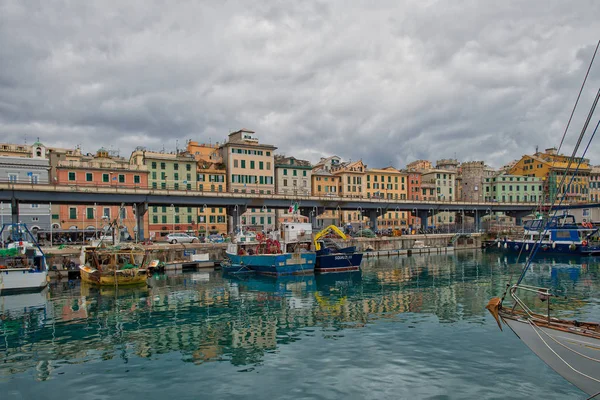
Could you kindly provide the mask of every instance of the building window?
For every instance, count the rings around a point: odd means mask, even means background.
[[[110,209],[109,207],[105,207],[103,210],[103,217],[105,217],[109,219],[110,219],[111,214]]]
[[[174,163],[174,170],[178,170],[179,168],[179,167],[178,163]]]
[[[69,172],[68,175],[68,180],[71,181],[75,181],[76,179],[76,173],[74,172]]]
[[[18,175],[16,174],[8,174],[9,182],[12,183],[16,183],[18,180]]]
[[[94,217],[94,209],[92,207],[88,207],[86,210],[86,218],[89,219],[93,219]]]
[[[255,161],[252,161],[251,159],[250,164],[250,169],[255,169]]]
[[[140,182],[140,176],[138,175],[134,175],[134,183],[136,184],[140,184],[141,180]]]
[[[157,164],[156,162],[152,162],[151,164],[151,168],[154,169],[156,169],[157,165]]]
[[[93,180],[93,174],[88,172],[87,174],[86,172],[86,181],[88,182],[92,182]]]
[[[77,208],[73,207],[70,207],[69,210],[69,218],[72,219],[77,219]]]
[[[190,164],[186,164],[186,171],[191,171],[191,165]]]
[[[125,175],[121,174],[118,177],[119,183],[125,183]]]
[[[158,216],[154,215],[153,218],[153,222],[154,224],[158,223]]]
[[[161,222],[164,223],[162,224],[167,223],[167,218],[164,214],[162,217],[161,215]]]
[[[108,183],[110,182],[109,175],[110,174],[104,173],[102,176],[102,180],[104,183]]]
[[[241,168],[245,168],[246,166],[245,160],[241,160]]]
[[[161,162],[160,166],[162,170],[165,170],[166,169],[166,165],[165,162]]]

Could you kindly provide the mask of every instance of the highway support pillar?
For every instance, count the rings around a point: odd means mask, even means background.
[[[144,228],[145,222],[145,217],[144,217],[148,210],[148,202],[136,204],[135,205],[136,224],[137,230],[137,241],[145,241],[145,232]]]

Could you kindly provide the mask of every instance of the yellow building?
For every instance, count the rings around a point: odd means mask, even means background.
[[[600,166],[593,166],[590,173],[590,192],[589,201],[591,202],[598,203],[600,200]]]
[[[227,172],[219,148],[219,144],[200,144],[194,141],[187,141],[187,152],[195,157],[197,161],[197,189],[201,192],[227,192]],[[198,213],[197,218],[198,230],[201,236],[207,234],[223,233],[227,233],[227,220],[226,209],[222,207],[210,207],[206,206],[197,208]]]
[[[331,169],[332,174],[339,177],[340,181],[339,180],[338,192],[341,197],[366,197],[365,193],[365,179],[367,166],[361,160],[354,162],[347,162],[339,164]]]
[[[242,130],[229,134],[229,140],[218,147],[227,170],[227,184],[230,192],[270,194],[274,193],[275,189],[274,178],[274,152],[277,148],[275,146],[264,144],[260,144],[258,139],[254,134],[255,132],[247,130]]]
[[[322,168],[317,168],[312,170],[311,179],[311,184],[312,196],[336,197],[340,195],[338,191],[340,183],[340,177]]]
[[[366,169],[366,197],[370,198],[396,200],[407,200],[407,174],[390,166],[382,169]]]
[[[517,175],[535,177],[540,178],[544,180],[544,194],[546,202],[565,200],[569,202],[587,202],[589,199],[589,188],[591,168],[589,164],[589,160],[576,157],[569,166],[570,156],[558,154],[556,148],[549,148],[543,152],[537,152],[533,155],[524,155],[519,161],[514,164],[510,170],[510,175]],[[564,175],[566,177],[563,182]]]
[[[267,144],[261,144],[253,131],[243,129],[229,134],[228,141],[219,146],[220,153],[227,172],[227,191],[235,193],[247,193],[270,194],[275,193],[274,152],[277,148]],[[240,222],[245,225],[251,225],[251,229],[270,230],[275,229],[275,210],[264,208],[248,209],[240,218]]]
[[[382,169],[367,169],[366,174],[366,192],[367,198],[398,200],[406,200],[408,191],[408,174],[398,170],[390,166]],[[378,217],[377,225],[379,229],[392,228],[399,228],[407,224],[408,213],[396,209]]]

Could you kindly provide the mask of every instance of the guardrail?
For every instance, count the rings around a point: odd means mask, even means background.
[[[275,193],[267,194],[263,193],[203,191],[187,189],[163,189],[142,187],[141,185],[115,184],[104,186],[90,185],[81,183],[70,185],[41,184],[0,182],[0,190],[70,193],[124,194],[172,196],[182,196],[245,199],[271,199],[295,201],[310,200],[324,202],[358,202],[378,204],[403,204],[408,205],[413,204],[437,206],[451,205],[465,207],[465,212],[470,212],[469,206],[477,205],[497,208],[501,206],[523,206],[523,208],[535,208],[539,204],[530,202],[492,202],[476,201],[420,200],[381,199],[362,197],[328,196],[319,196],[299,194],[283,194]]]

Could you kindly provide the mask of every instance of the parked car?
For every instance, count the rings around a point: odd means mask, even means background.
[[[208,236],[208,241],[212,243],[222,243],[224,242],[224,238],[221,235],[217,234],[212,234]]]
[[[179,243],[198,243],[199,239],[186,233],[171,233],[166,236],[166,240],[167,242],[172,244]]]

